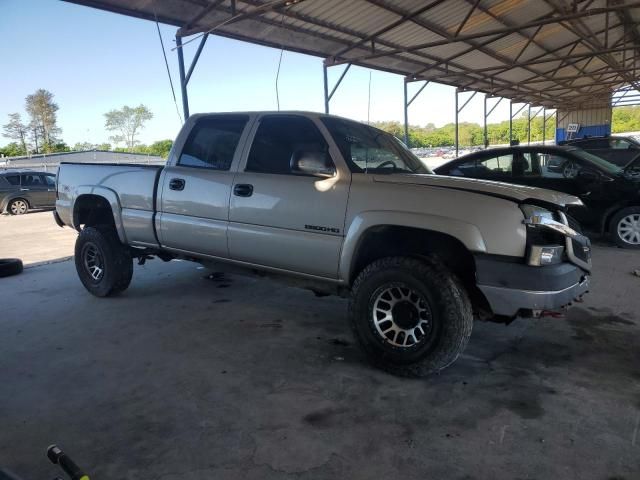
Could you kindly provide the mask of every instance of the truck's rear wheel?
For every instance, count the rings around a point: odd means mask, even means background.
[[[350,321],[355,335],[369,358],[377,366],[397,375],[419,377],[440,371],[455,361],[466,346],[471,335],[473,320],[471,305],[465,290],[454,275],[442,265],[432,260],[422,260],[405,257],[390,257],[375,261],[361,272],[354,283],[349,309]]]
[[[85,288],[91,293],[99,297],[104,297],[118,293],[126,289],[131,282],[133,271],[133,262],[127,247],[121,243],[113,227],[87,227],[82,230],[77,238],[75,246],[75,264],[78,275]]]

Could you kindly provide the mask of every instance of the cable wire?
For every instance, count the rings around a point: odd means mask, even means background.
[[[184,123],[178,107],[176,96],[168,62],[164,45],[160,30],[158,21],[157,16],[154,11],[155,21],[156,25],[162,50],[166,68],[172,93],[173,98],[176,109],[177,114],[180,120],[180,123]]]

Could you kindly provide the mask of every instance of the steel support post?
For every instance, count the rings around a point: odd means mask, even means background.
[[[176,35],[176,45],[178,57],[181,92],[183,107],[184,120],[186,121],[189,116],[189,106],[187,88],[187,84],[185,76],[184,58],[182,44],[182,38],[178,35]]]
[[[409,148],[410,147],[409,142],[408,118],[408,88],[406,78],[404,81],[404,137],[404,141],[405,145]]]
[[[483,141],[485,150],[488,146],[488,141],[487,120],[487,94],[484,95],[483,110]]]
[[[509,111],[509,144],[510,146],[512,141],[513,135],[512,136],[513,127],[512,123],[513,121],[513,102],[510,98]]]
[[[346,74],[350,68],[352,64],[348,63],[346,67],[343,71],[330,93],[329,94],[328,87],[328,76],[327,67],[326,63],[323,64],[324,84],[325,110],[325,113],[329,114],[329,104],[331,99],[344,78]]]
[[[408,97],[408,82],[405,77],[404,84],[404,136],[405,144],[408,148],[410,146],[409,135],[408,109],[408,108],[413,102],[416,99],[429,83],[429,81],[425,81],[425,82],[409,100]]]
[[[546,141],[546,107],[543,107],[543,145],[545,145]]]
[[[327,65],[323,63],[323,71],[324,93],[324,108],[325,114],[329,114],[329,106],[328,85],[328,78]]]
[[[530,145],[531,139],[531,106],[529,103],[528,108],[528,132],[527,145]]]
[[[458,103],[459,105],[459,98],[458,100],[459,93],[458,89],[456,86],[455,93],[455,153],[456,157],[458,157],[459,147],[459,126],[458,122],[459,110]]]

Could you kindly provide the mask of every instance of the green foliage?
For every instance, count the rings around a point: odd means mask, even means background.
[[[118,132],[109,138],[116,143],[124,142],[129,151],[133,151],[134,147],[138,144],[137,137],[139,131],[143,129],[145,123],[153,117],[152,113],[145,105],[141,104],[136,107],[123,106],[120,110],[112,110],[104,114],[105,118],[105,128],[109,131]]]
[[[11,142],[5,146],[0,148],[0,155],[3,155],[7,157],[17,156],[21,156],[25,154],[25,153],[21,145],[16,142]]]
[[[618,133],[636,131],[640,131],[640,106],[623,106],[613,108],[612,113],[612,133]]]
[[[51,152],[67,152],[71,151],[71,149],[63,140],[51,145]]]
[[[409,125],[409,139],[411,147],[432,147],[451,146],[455,144],[455,123],[450,123],[436,129],[432,124],[422,127]],[[458,133],[460,146],[482,146],[484,142],[483,127],[477,123],[463,122],[459,124]],[[502,122],[487,125],[487,135],[489,144],[509,144],[509,124],[508,120]],[[513,120],[513,138],[518,140],[522,143],[527,141],[528,137],[527,130],[527,118],[526,113],[521,118]],[[404,127],[398,122],[378,122],[373,125],[404,140]],[[531,119],[531,141],[542,141],[543,120],[541,116]],[[546,130],[546,139],[555,139],[555,118],[547,119]]]
[[[57,104],[53,101],[54,95],[46,89],[39,89],[34,93],[27,96],[25,100],[25,108],[31,119],[29,124],[31,136],[34,142],[36,151],[48,153],[53,151],[54,146],[58,141],[57,136],[61,133],[61,129],[57,125],[57,112],[59,108]]]

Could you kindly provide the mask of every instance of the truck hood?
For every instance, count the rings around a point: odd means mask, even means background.
[[[529,200],[536,200],[557,205],[562,207],[571,205],[576,206],[582,205],[581,200],[574,196],[560,192],[533,187],[494,181],[427,174],[387,174],[383,175],[374,175],[374,182],[417,185],[458,190],[476,193],[491,196],[504,198],[518,202]]]

